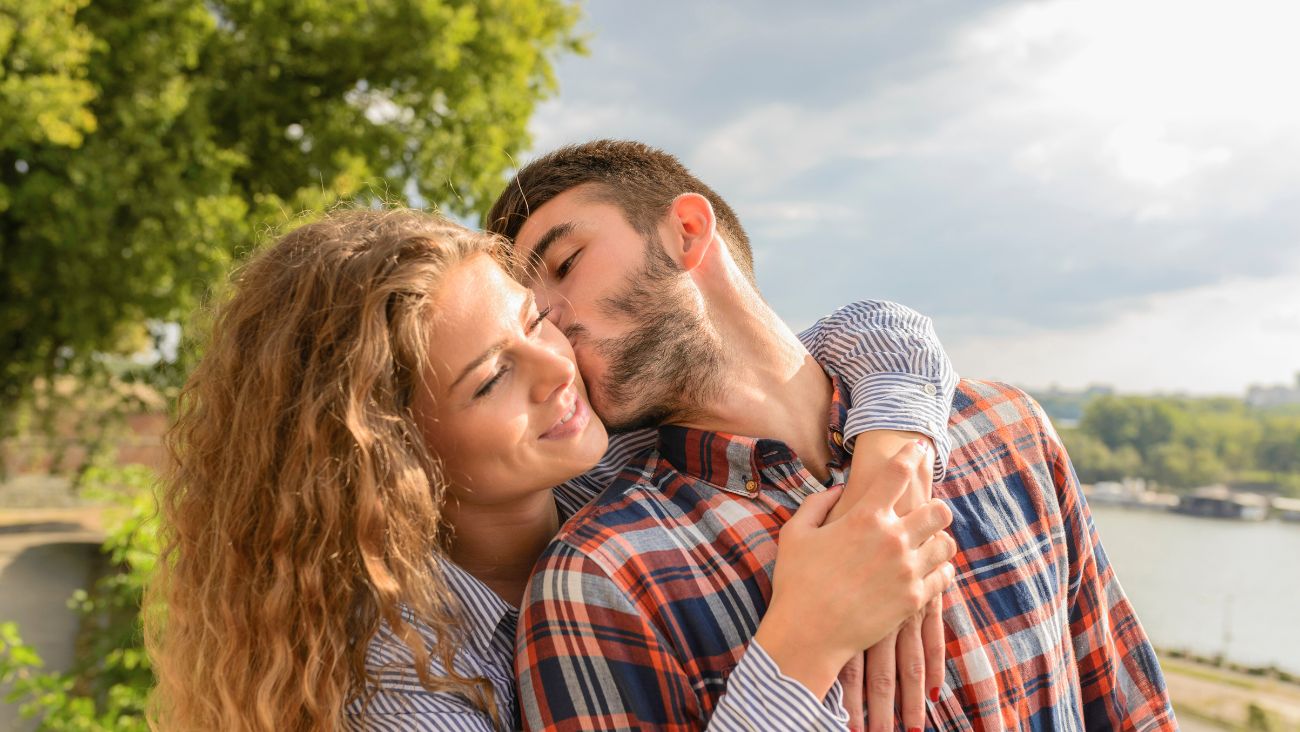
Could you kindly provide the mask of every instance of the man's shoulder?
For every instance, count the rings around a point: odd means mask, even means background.
[[[663,462],[657,449],[651,449],[639,455],[621,469],[617,476],[604,491],[565,522],[544,554],[537,568],[538,572],[555,571],[576,557],[610,568],[621,566],[637,551],[643,548],[639,543],[647,530],[658,526],[652,506],[661,499],[657,486],[664,477]]]
[[[1001,382],[961,379],[955,390],[949,422],[949,431],[955,459],[960,453],[985,452],[992,447],[1011,447],[1020,450],[1032,447],[1037,448],[1056,437],[1051,424],[1041,407],[1028,393],[1017,387]]]

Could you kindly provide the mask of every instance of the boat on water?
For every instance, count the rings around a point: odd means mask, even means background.
[[[1234,492],[1225,485],[1215,485],[1195,489],[1191,493],[1180,496],[1174,510],[1179,513],[1206,517],[1261,521],[1268,517],[1270,503],[1268,498],[1259,494]]]
[[[1273,500],[1273,507],[1277,515],[1282,521],[1295,522],[1300,522],[1300,499],[1288,498],[1282,498],[1280,497]]]

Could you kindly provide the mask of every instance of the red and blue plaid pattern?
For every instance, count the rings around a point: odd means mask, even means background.
[[[517,667],[524,723],[530,729],[700,729],[707,723],[766,608],[779,529],[806,495],[823,488],[782,443],[665,426],[657,449],[625,470],[611,488],[568,522],[540,560],[520,617]],[[941,699],[928,707],[928,726],[937,730],[1086,729],[1156,730],[1177,728],[1156,657],[1107,561],[1065,451],[1043,412],[1026,394],[1006,385],[963,381],[955,395],[949,426],[953,450],[946,477],[933,490],[953,508],[957,582],[944,597],[948,663]],[[838,385],[830,422],[834,477],[849,458],[837,445],[845,408]]]

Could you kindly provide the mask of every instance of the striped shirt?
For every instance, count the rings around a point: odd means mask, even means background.
[[[824,489],[783,443],[672,426],[660,428],[657,449],[624,470],[610,487],[566,524],[539,561],[521,612],[517,669],[525,726],[530,729],[699,729],[723,709],[734,689],[726,679],[755,650],[750,640],[767,606],[779,529],[807,495]],[[940,700],[927,705],[928,727],[940,730],[1171,730],[1177,728],[1156,657],[1106,558],[1064,449],[1044,413],[1026,394],[1008,386],[966,381],[957,388],[948,424],[953,450],[946,476],[933,490],[954,510],[956,584],[944,596],[946,671]],[[833,437],[845,423],[847,406],[837,382],[829,423],[832,481],[842,480],[849,459]]]
[[[896,303],[863,300],[835,311],[799,336],[818,361],[842,374],[857,407],[849,411],[843,433],[848,450],[857,434],[870,429],[892,429],[921,432],[931,437],[937,447],[936,475],[941,475],[949,450],[946,420],[956,377],[928,318]],[[407,732],[442,730],[484,731],[497,729],[492,720],[462,696],[425,691],[414,672],[411,652],[384,627],[368,647],[368,668],[379,678],[379,689],[364,711],[359,701],[347,708],[350,729]],[[756,643],[743,662],[732,669],[729,680],[730,701],[716,712],[710,729],[847,729],[838,689],[819,701],[801,685],[780,674],[774,662]],[[478,580],[448,560],[442,563],[447,583],[464,608],[465,637],[452,664],[459,675],[484,678],[492,685],[499,719],[518,726],[514,673],[514,649],[518,612]],[[562,520],[573,515],[613,482],[626,465],[655,446],[658,437],[656,429],[611,437],[609,450],[597,467],[553,490]],[[432,644],[435,631],[409,616],[405,618]],[[439,661],[431,658],[431,673],[446,674]]]

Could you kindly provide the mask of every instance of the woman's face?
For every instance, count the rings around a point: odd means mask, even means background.
[[[501,504],[570,479],[597,464],[607,446],[607,433],[592,411],[568,341],[536,306],[532,292],[519,284],[488,256],[478,255],[453,268],[445,278],[433,309],[430,389],[416,398],[416,415],[432,452],[442,460],[449,486],[462,504]]]

